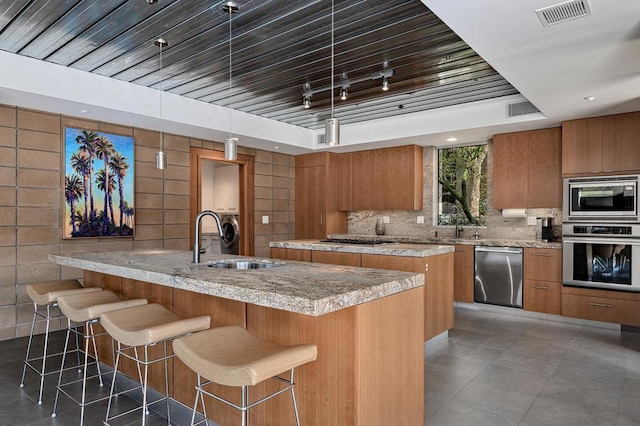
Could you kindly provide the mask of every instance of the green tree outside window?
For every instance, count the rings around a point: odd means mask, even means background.
[[[443,148],[438,150],[439,167],[438,172],[439,194],[438,225],[453,225],[457,223],[461,225],[472,225],[481,226],[486,225],[487,203],[487,145],[474,145],[449,148]]]

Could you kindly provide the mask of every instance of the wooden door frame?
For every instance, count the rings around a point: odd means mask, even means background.
[[[201,148],[191,147],[190,154],[190,248],[194,243],[194,224],[198,213],[202,210],[201,201],[202,179],[202,160],[208,160],[239,165],[239,220],[241,240],[240,255],[253,256],[254,250],[254,156],[238,154],[236,161],[225,160],[223,152]]]

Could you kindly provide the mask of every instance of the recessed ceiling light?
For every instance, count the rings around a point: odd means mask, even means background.
[[[456,142],[459,140],[455,137],[450,137],[446,139],[446,142]]]
[[[595,100],[595,97],[593,96],[589,96],[582,98],[586,101],[591,101]]]
[[[86,109],[81,109],[80,112],[84,114],[88,114],[86,113],[90,112]]]

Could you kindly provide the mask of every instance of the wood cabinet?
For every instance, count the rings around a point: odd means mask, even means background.
[[[474,259],[474,245],[456,245],[454,255],[454,300],[459,302],[474,303],[474,275],[475,270]]]
[[[640,111],[635,113],[621,114],[602,117],[602,135],[603,145],[602,166],[603,172],[607,173],[612,172],[635,172],[640,170],[640,150],[638,145],[640,140]]]
[[[525,310],[540,312],[559,315],[563,312],[561,311],[562,267],[562,251],[558,249],[534,248],[524,248],[524,283],[523,306]]]
[[[275,248],[270,248],[270,257],[275,259],[290,260],[298,261],[311,262],[312,251],[310,250],[295,249]]]
[[[562,315],[570,317],[614,323],[633,326],[640,326],[640,294],[605,290],[571,287],[563,287],[562,292]]]
[[[343,211],[338,211],[338,171],[337,154],[326,152],[301,155],[296,157],[296,238],[301,239],[312,238],[321,239],[332,233],[347,233],[347,214]]]
[[[640,135],[640,112],[621,114],[566,121],[562,123],[562,175],[575,175],[606,174],[636,172],[640,171],[640,151],[637,146]]]
[[[346,253],[323,251],[314,250],[312,253],[312,262],[317,263],[324,263],[337,265],[361,267],[361,253]]]
[[[453,293],[454,265],[454,253],[448,253],[440,255],[421,258],[414,257],[362,254],[362,267],[403,271],[410,272],[421,272],[425,273],[424,298],[424,330],[425,334],[424,339],[426,341],[454,327]]]
[[[426,341],[454,327],[454,253],[425,257],[418,257],[381,255],[324,251],[318,250],[313,250],[311,256],[311,262],[325,263],[340,265],[423,273],[425,274],[424,297],[424,340]],[[310,250],[271,248],[271,257],[281,259],[296,260],[300,257],[296,252],[306,252]],[[469,246],[472,254],[473,254],[473,246]]]
[[[338,162],[340,166],[339,174],[341,182],[339,187],[338,202],[339,210],[351,211],[358,210],[422,210],[423,163],[422,154],[422,147],[413,145],[397,147],[362,151],[345,154],[339,154]],[[349,182],[348,186],[343,183]]]
[[[351,210],[364,210],[373,209],[374,185],[373,177],[375,173],[373,162],[374,154],[372,149],[365,151],[360,151],[352,154],[351,173],[351,193],[350,206]]]
[[[493,139],[493,205],[494,209],[517,208],[562,208],[561,128],[546,129],[495,135]]]

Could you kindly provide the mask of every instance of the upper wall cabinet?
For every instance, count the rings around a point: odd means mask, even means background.
[[[561,208],[562,200],[561,153],[561,128],[556,128],[495,135],[493,139],[493,208],[497,209],[514,208]]]
[[[362,151],[339,155],[339,173],[340,179],[338,199],[338,209],[343,211],[366,210],[422,210],[423,172],[422,147],[411,145],[390,148]]]
[[[624,173],[640,171],[640,150],[638,146],[640,139],[640,112],[630,113],[566,121],[562,123],[562,175],[582,175]]]

